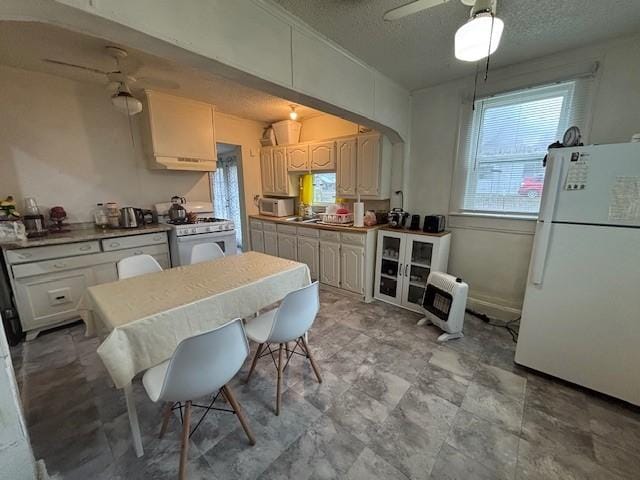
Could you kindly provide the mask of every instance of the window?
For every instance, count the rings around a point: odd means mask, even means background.
[[[457,210],[462,212],[525,215],[534,215],[538,213],[544,178],[543,160],[549,144],[562,139],[563,132],[571,125],[584,126],[588,80],[576,80],[551,85],[515,91],[477,100],[467,122],[462,129],[458,176],[462,191],[457,197]]]
[[[323,205],[336,203],[336,173],[320,173],[318,174],[313,174],[313,205]]]

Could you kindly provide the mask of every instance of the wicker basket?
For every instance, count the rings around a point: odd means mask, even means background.
[[[344,225],[353,223],[353,213],[340,214],[336,214],[320,213],[319,216],[320,222],[327,224]]]

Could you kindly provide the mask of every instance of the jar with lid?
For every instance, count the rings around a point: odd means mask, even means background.
[[[112,228],[119,228],[120,224],[120,212],[117,203],[113,202],[108,202],[106,205],[106,210],[108,221],[108,226]]]
[[[103,203],[97,203],[96,207],[93,212],[95,226],[102,229],[106,229],[109,225],[109,218],[107,213],[107,209],[105,207]]]

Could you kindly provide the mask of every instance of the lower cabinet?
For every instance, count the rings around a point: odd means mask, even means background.
[[[321,241],[320,244],[320,282],[336,287],[340,287],[341,285],[340,279],[341,275],[341,269],[340,244],[337,243]]]
[[[272,232],[264,231],[264,253],[274,256],[278,256],[278,238],[276,232]]]
[[[364,293],[364,265],[365,251],[364,247],[344,244],[341,247],[341,288],[356,293]]]
[[[264,232],[253,228],[252,227],[250,231],[251,247],[253,251],[255,251],[264,253],[265,249],[264,240]]]
[[[277,233],[278,255],[279,257],[284,258],[295,261],[299,260],[298,259],[297,248],[297,237],[293,235]]]
[[[318,239],[303,237],[298,237],[298,261],[308,265],[310,272],[311,279],[316,281],[319,277],[319,267],[320,247]]]

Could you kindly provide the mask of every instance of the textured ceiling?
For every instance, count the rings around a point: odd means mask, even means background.
[[[475,65],[457,61],[454,56],[454,33],[467,18],[469,10],[458,0],[453,0],[394,22],[384,22],[382,18],[385,11],[410,2],[410,0],[274,0],[281,6],[364,61],[411,90],[472,74]],[[491,60],[493,66],[498,67],[593,43],[617,36],[640,31],[640,0],[498,0],[498,15],[504,20],[505,29],[499,49]]]
[[[216,110],[245,118],[268,123],[288,118],[291,102],[239,84],[231,80],[176,65],[119,44],[131,54],[122,64],[125,70],[141,80],[132,85],[134,95],[139,87],[150,88],[175,95],[203,101],[216,105]],[[114,43],[40,23],[18,22],[0,22],[0,64],[47,73],[79,81],[108,84],[106,77],[101,74],[43,62],[43,57],[86,66],[105,71],[115,70],[115,61],[105,52],[105,46]],[[297,108],[300,119],[316,115],[318,111],[302,106]]]

